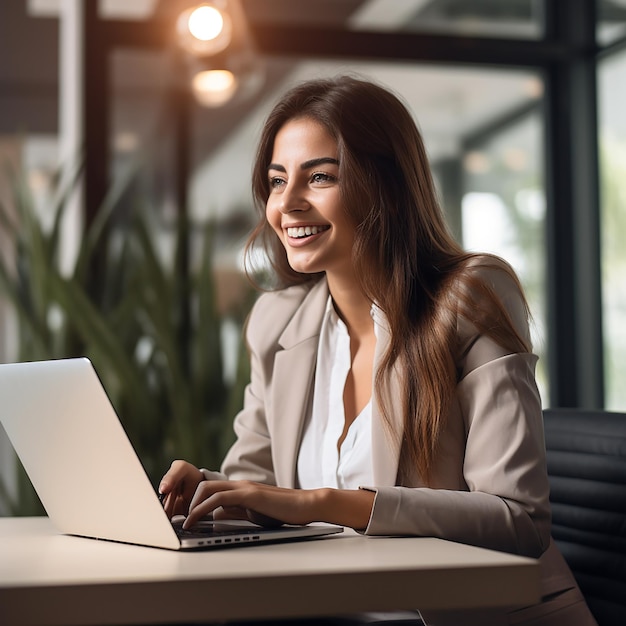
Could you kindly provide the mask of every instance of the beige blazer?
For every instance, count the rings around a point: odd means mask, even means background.
[[[533,623],[537,625],[593,624],[569,571],[550,539],[550,514],[541,405],[534,375],[536,356],[529,354],[509,354],[489,339],[480,335],[466,320],[457,321],[463,349],[458,368],[460,379],[430,486],[426,488],[417,474],[398,482],[402,421],[397,375],[392,381],[388,401],[392,429],[384,426],[379,408],[381,400],[374,392],[372,412],[372,456],[374,484],[362,486],[376,492],[375,504],[365,534],[433,536],[542,559],[542,594],[546,596],[572,590],[558,599],[569,612],[576,602],[580,612]],[[251,380],[246,390],[244,408],[235,419],[236,441],[224,460],[222,471],[229,479],[245,479],[292,488],[297,486],[296,461],[304,424],[310,412],[319,334],[329,293],[325,279],[311,286],[297,286],[261,295],[254,306],[246,329],[251,361]],[[520,332],[527,336],[528,328],[521,296],[514,282],[503,271],[481,269],[485,279],[499,294]],[[525,623],[523,612],[481,615],[478,624]],[[378,334],[375,366],[388,345],[389,334],[384,325]],[[423,615],[429,624],[457,623],[458,615]],[[531,607],[531,612],[548,613],[540,607]],[[470,624],[468,613],[463,614],[463,624]]]

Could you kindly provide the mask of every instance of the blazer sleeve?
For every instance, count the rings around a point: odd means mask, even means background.
[[[467,323],[459,324],[460,339],[467,347],[460,364],[461,376],[449,419],[461,421],[465,448],[443,462],[458,464],[459,484],[436,488],[406,486],[367,488],[377,492],[366,534],[400,534],[437,537],[538,558],[549,545],[550,535],[549,490],[546,467],[541,404],[534,373],[537,357],[529,353],[508,353],[489,338],[481,335]],[[480,268],[480,272],[500,298],[521,335],[528,336],[528,321],[523,297],[515,281],[497,268]]]

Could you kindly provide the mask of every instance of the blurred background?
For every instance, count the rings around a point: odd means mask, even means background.
[[[256,142],[265,117],[285,89],[302,79],[351,73],[375,80],[397,92],[411,108],[424,136],[442,201],[454,233],[467,249],[496,252],[513,264],[526,290],[533,316],[533,337],[544,406],[626,409],[626,210],[626,0],[216,0],[204,3],[185,0],[1,0],[0,17],[0,362],[83,355],[91,357],[150,475],[156,478],[174,455],[216,467],[231,439],[230,426],[247,374],[240,329],[255,295],[243,275],[243,246],[254,219],[249,183]],[[38,507],[8,443],[0,437],[0,512],[20,514]]]

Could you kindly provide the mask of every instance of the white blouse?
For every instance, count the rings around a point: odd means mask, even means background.
[[[322,323],[318,348],[312,412],[305,425],[297,463],[297,475],[298,487],[306,489],[325,487],[355,489],[362,485],[373,485],[371,453],[371,399],[351,425],[339,451],[337,444],[345,426],[345,418],[343,398],[346,380],[351,367],[350,340],[346,326],[337,314],[330,297]]]

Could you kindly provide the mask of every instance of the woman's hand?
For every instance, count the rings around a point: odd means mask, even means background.
[[[200,470],[190,463],[181,460],[177,460],[172,463],[170,468],[161,480],[159,487],[159,493],[165,496],[163,504],[166,513],[170,519],[175,515],[187,515],[190,504],[198,486],[204,480],[204,476]]]
[[[365,528],[369,522],[375,494],[369,491],[355,490],[317,489],[309,490],[281,488],[249,481],[205,481],[199,483],[189,506],[188,516],[183,525],[184,528],[190,528],[204,516],[215,513],[215,518],[234,517],[244,517],[243,512],[251,521],[268,526],[284,523],[304,525],[316,521],[328,522],[360,529]]]

